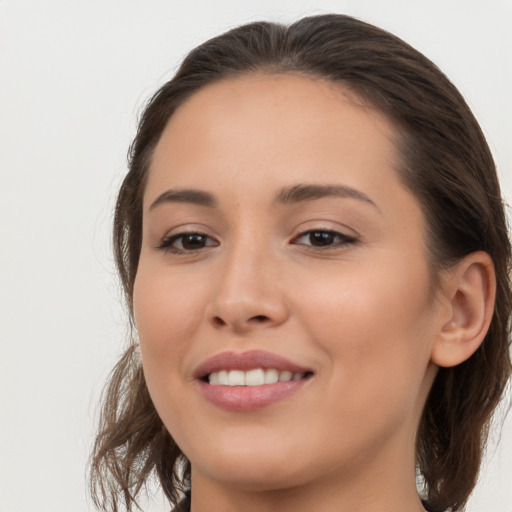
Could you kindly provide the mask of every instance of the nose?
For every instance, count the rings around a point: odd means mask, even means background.
[[[216,328],[228,329],[240,334],[247,333],[256,329],[275,327],[285,322],[289,315],[288,309],[283,290],[282,274],[279,270],[278,256],[272,255],[271,251],[254,247],[254,239],[252,244],[242,245],[222,259],[220,271],[216,277],[216,285],[211,304],[210,315],[211,321]]]

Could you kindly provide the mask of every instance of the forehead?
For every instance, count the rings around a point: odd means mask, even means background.
[[[294,74],[256,74],[223,80],[200,89],[179,107],[169,121],[156,147],[150,169],[148,186],[163,174],[175,181],[174,185],[188,185],[195,180],[199,183],[212,176],[220,179],[229,171],[231,180],[246,174],[256,174],[273,181],[280,178],[286,187],[286,178],[311,181],[321,168],[335,173],[351,167],[370,172],[377,167],[395,168],[397,156],[393,142],[397,132],[391,122],[376,110],[366,105],[345,87],[326,80]]]
[[[282,128],[287,130],[279,132],[279,140],[316,136],[312,139],[330,139],[334,137],[347,137],[367,139],[368,144],[375,144],[377,140],[371,140],[371,134],[378,133],[386,138],[395,135],[395,130],[390,121],[345,86],[323,79],[293,73],[265,74],[261,73],[222,80],[202,88],[179,106],[167,125],[164,136],[190,135],[192,131],[197,136],[210,136],[217,142],[230,136],[234,139],[259,130],[270,138]],[[213,137],[218,132],[219,137]]]

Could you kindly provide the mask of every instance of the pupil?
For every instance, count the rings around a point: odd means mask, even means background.
[[[183,237],[182,244],[185,249],[194,249],[203,248],[205,245],[205,239],[203,235],[199,234],[190,234]]]
[[[322,246],[331,245],[334,241],[334,234],[327,232],[314,232],[310,234],[310,241],[312,245],[317,246]]]

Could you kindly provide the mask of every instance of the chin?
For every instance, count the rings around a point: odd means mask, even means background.
[[[246,443],[243,447],[236,443],[223,450],[217,449],[200,452],[198,457],[191,456],[192,475],[201,473],[216,481],[220,481],[243,490],[252,491],[275,490],[289,488],[303,484],[311,476],[308,464],[301,465],[301,451],[297,449],[290,451],[281,449],[284,447],[274,444],[269,444],[262,449],[261,443]]]

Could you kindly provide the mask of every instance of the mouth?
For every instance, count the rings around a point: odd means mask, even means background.
[[[195,377],[199,382],[202,393],[214,405],[229,411],[251,411],[263,408],[294,394],[300,390],[314,375],[314,371],[275,354],[261,351],[249,351],[243,353],[227,352],[219,354],[207,360],[199,366],[195,373]]]

